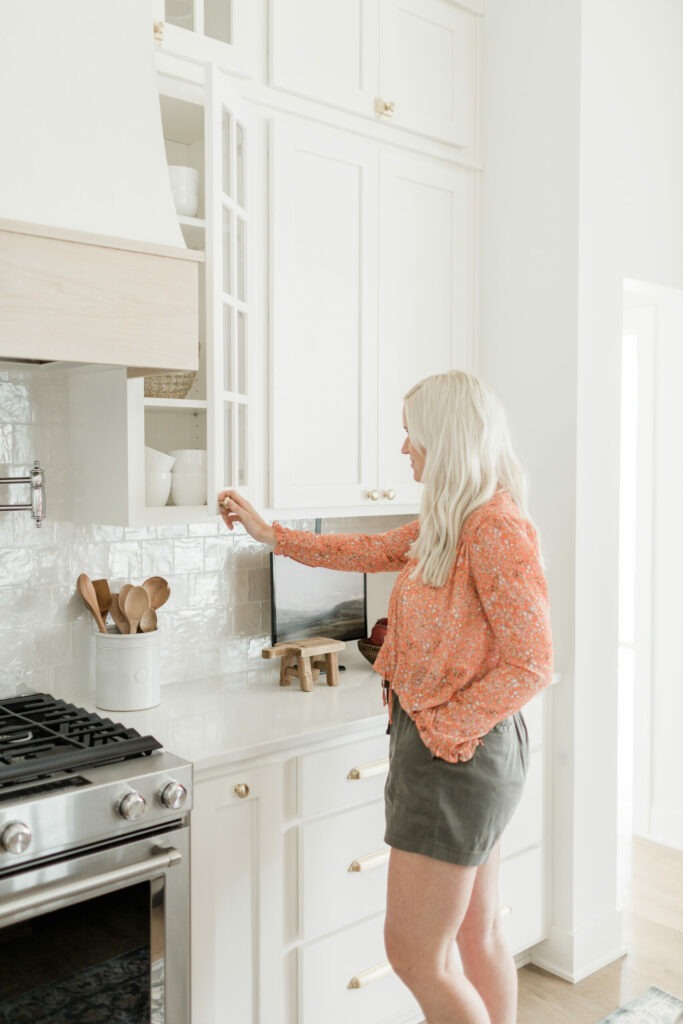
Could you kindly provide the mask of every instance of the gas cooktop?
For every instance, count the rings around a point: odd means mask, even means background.
[[[57,771],[98,766],[147,755],[161,748],[161,744],[151,736],[141,736],[135,729],[129,728],[45,693],[37,693],[0,699],[0,789]]]

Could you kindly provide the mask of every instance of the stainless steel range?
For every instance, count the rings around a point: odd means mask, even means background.
[[[0,1022],[24,1020],[39,1024],[86,1021],[91,1024],[189,1024],[189,817],[193,773],[190,763],[161,750],[159,741],[46,694],[33,694],[0,700]]]

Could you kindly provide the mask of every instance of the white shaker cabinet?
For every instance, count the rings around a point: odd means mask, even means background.
[[[282,843],[282,774],[279,764],[248,765],[212,778],[198,778],[195,784],[192,830],[192,1024],[291,1024],[283,1006],[282,951],[282,875],[280,851]]]
[[[75,371],[70,378],[71,454],[74,471],[74,517],[80,521],[135,526],[200,521],[215,514],[215,494],[224,486],[236,486],[248,494],[254,471],[251,394],[259,359],[255,344],[254,251],[252,240],[255,204],[249,188],[252,162],[251,119],[242,101],[224,75],[211,65],[201,68],[181,64],[159,73],[160,107],[168,164],[193,167],[199,174],[198,208],[178,217],[188,248],[202,252],[199,311],[199,373],[185,397],[171,397],[143,385],[142,379],[128,380],[124,371],[84,369]],[[160,507],[147,503],[145,483],[145,446],[168,453],[182,448],[207,450],[207,486],[204,500],[191,505],[169,503]]]
[[[277,88],[382,121],[389,121],[397,127],[471,151],[476,147],[476,119],[478,84],[479,17],[484,9],[480,0],[365,0],[361,3],[350,3],[346,0],[278,0],[270,5],[270,84]]]
[[[377,488],[380,503],[419,504],[421,488],[413,479],[408,458],[400,453],[405,435],[402,428],[403,398],[408,389],[424,377],[451,369],[473,371],[475,322],[475,211],[477,184],[476,173],[467,168],[391,149],[383,149],[380,155],[378,261],[378,361],[377,370],[378,456]]]
[[[383,722],[354,733],[306,743],[301,736],[290,749],[197,773],[192,821],[192,964],[193,1024],[417,1024],[424,1019],[417,1004],[386,961],[383,932],[389,850],[385,844],[383,791],[388,769],[389,742]],[[503,837],[500,882],[501,914],[513,953],[521,964],[529,961],[529,949],[546,936],[546,795],[545,696],[540,695],[524,709],[530,736],[530,768],[524,795]]]
[[[350,134],[292,118],[281,118],[274,123],[271,156],[271,359],[272,389],[271,504],[274,509],[352,508],[364,512],[383,505],[399,512],[413,509],[419,497],[405,458],[400,455],[402,399],[407,388],[426,375],[455,368],[473,369],[476,171],[384,146]]]

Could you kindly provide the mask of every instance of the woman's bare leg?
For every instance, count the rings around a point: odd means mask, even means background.
[[[517,971],[501,923],[498,890],[500,847],[498,842],[487,863],[477,868],[468,907],[457,935],[457,942],[465,974],[480,995],[487,1008],[491,1024],[515,1024],[517,1005]]]
[[[484,1001],[474,986],[454,963],[453,950],[454,940],[464,922],[478,869],[445,863],[422,855],[391,849],[389,865],[385,942],[388,957],[395,971],[413,993],[430,1024],[492,1024]]]

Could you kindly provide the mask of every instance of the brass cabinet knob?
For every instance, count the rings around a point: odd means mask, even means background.
[[[376,115],[382,117],[392,117],[395,110],[395,101],[387,101],[380,97],[376,97],[374,103],[374,107]]]
[[[156,43],[161,44],[163,43],[164,35],[164,30],[165,26],[163,20],[154,21],[154,38]]]
[[[379,490],[374,489],[367,492],[367,498],[372,501],[378,501],[379,497]]]
[[[382,492],[382,497],[390,501],[392,501],[396,498],[396,494],[395,490],[391,488]]]
[[[248,797],[250,793],[250,789],[248,785],[244,783],[234,785],[234,791],[237,796],[241,799]]]

